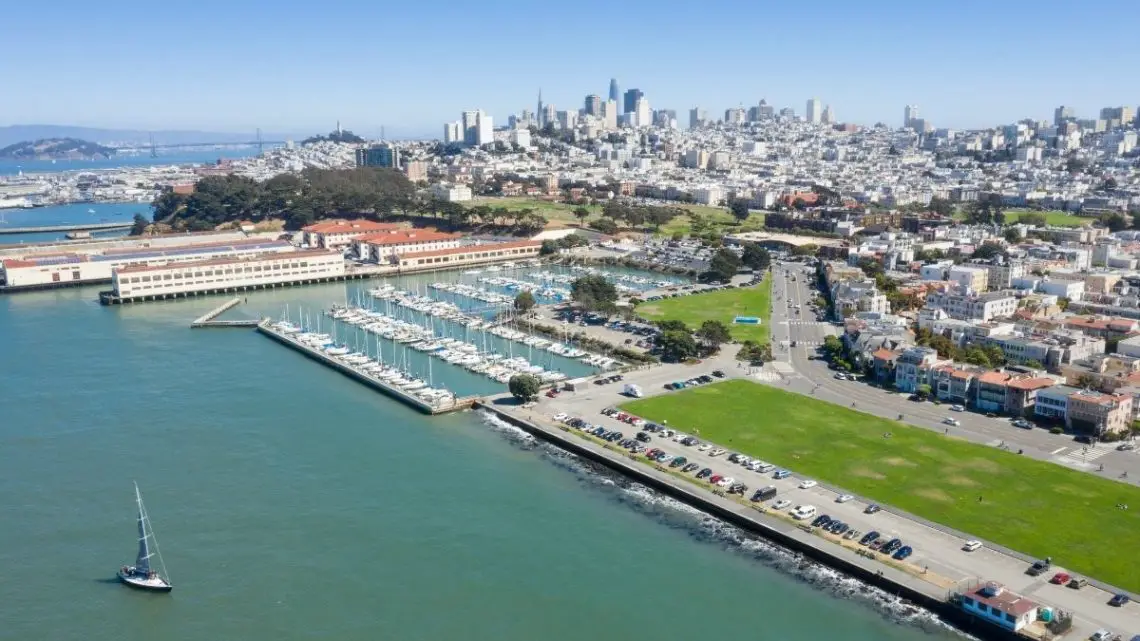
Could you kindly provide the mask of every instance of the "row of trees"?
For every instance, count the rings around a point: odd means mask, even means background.
[[[622,220],[627,226],[635,228],[644,227],[657,230],[677,217],[686,214],[687,210],[680,207],[637,204],[615,199],[607,202],[603,205],[601,215],[615,223]],[[585,217],[575,209],[575,215],[584,221]],[[589,215],[588,209],[585,215]]]
[[[344,170],[307,169],[298,174],[282,174],[260,183],[248,178],[234,175],[205,177],[196,184],[194,192],[188,195],[169,192],[163,194],[152,204],[155,222],[170,224],[174,229],[196,231],[210,230],[221,224],[247,220],[255,222],[270,218],[285,218],[287,229],[297,229],[321,219],[351,214],[383,219],[396,215],[428,217],[444,222],[453,229],[471,225],[488,224],[507,227],[523,233],[534,233],[545,227],[548,220],[534,209],[478,206],[468,208],[459,203],[416,197],[415,188],[401,172],[391,169],[366,167]]]
[[[729,327],[722,322],[715,320],[706,320],[694,332],[681,320],[665,320],[654,323],[662,330],[656,342],[663,361],[672,362],[679,362],[705,354],[712,354],[719,350],[720,346],[732,340]]]
[[[950,358],[959,362],[964,362],[983,367],[990,368],[1000,367],[1007,364],[1008,360],[1003,350],[998,345],[984,345],[970,344],[963,348],[946,336],[934,334],[928,329],[919,328],[916,332],[916,344],[929,347],[935,349],[941,358]],[[1023,364],[1029,367],[1038,368],[1044,368],[1039,361],[1029,361]]]

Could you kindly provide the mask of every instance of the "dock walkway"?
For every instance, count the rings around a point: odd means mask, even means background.
[[[217,317],[241,303],[242,297],[235,297],[230,300],[202,315],[191,323],[191,328],[240,326],[251,327],[255,326],[261,321],[255,320],[214,321]]]
[[[345,375],[358,381],[426,414],[435,415],[470,409],[476,401],[476,397],[454,397],[448,401],[430,403],[418,397],[359,370],[311,346],[275,329],[268,318],[257,324],[257,331],[281,344],[291,348],[314,360],[322,363]]]

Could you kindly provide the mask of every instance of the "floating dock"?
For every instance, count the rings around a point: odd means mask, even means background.
[[[242,302],[242,297],[234,297],[234,298],[208,312],[191,323],[191,328],[228,327],[256,327],[261,321],[253,319],[232,320],[220,321],[214,320],[220,315],[238,305]]]
[[[264,335],[313,359],[324,364],[345,375],[358,381],[426,414],[435,415],[470,409],[476,401],[476,397],[454,397],[450,400],[442,401],[433,404],[388,383],[365,373],[315,348],[273,328],[269,319],[257,323],[257,331]]]

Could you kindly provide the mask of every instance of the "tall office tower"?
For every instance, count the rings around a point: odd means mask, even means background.
[[[610,82],[609,89],[609,96],[608,98],[616,103],[621,103],[621,96],[617,78],[612,78]]]
[[[480,110],[476,112],[476,136],[475,145],[480,146],[492,143],[494,140],[492,117],[484,111]]]
[[[1054,125],[1059,127],[1064,123],[1075,118],[1075,114],[1073,108],[1062,105],[1056,108],[1054,114]]]
[[[821,102],[818,98],[811,98],[806,103],[806,121],[817,124],[821,122],[822,111]]]
[[[461,143],[463,139],[462,123],[458,121],[447,123],[444,124],[444,143],[447,144]]]
[[[368,167],[399,168],[401,163],[399,149],[387,143],[384,143],[364,148],[360,148],[356,150],[356,163],[357,167]]]
[[[910,128],[912,121],[919,118],[919,111],[917,105],[907,105],[904,110],[904,128]]]
[[[623,113],[630,113],[635,111],[638,100],[644,97],[644,94],[638,89],[634,88],[626,91],[624,95],[624,108]]]
[[[543,121],[544,113],[544,107],[542,99],[542,92],[539,88],[536,115],[537,120],[538,118],[537,126],[540,128],[544,127],[546,123]]]
[[[468,146],[476,146],[478,137],[478,111],[464,111],[461,118],[463,133],[463,143]]]
[[[762,98],[757,108],[760,119],[771,118],[775,116],[775,108],[767,103],[765,99]]]
[[[652,116],[648,100],[643,97],[639,97],[634,107],[632,127],[647,127],[652,125]]]
[[[834,114],[830,105],[824,107],[821,118],[821,123],[830,125],[835,123],[835,119]]]
[[[601,116],[601,107],[602,101],[600,96],[591,94],[585,97],[585,115]]]
[[[607,130],[612,130],[617,128],[618,118],[619,112],[618,101],[612,99],[605,102],[602,107],[602,114],[603,128]]]
[[[544,110],[540,118],[542,122],[542,126],[552,125],[556,126],[558,125],[557,118],[557,112],[555,104],[544,104]]]
[[[689,119],[689,129],[696,128],[703,126],[707,120],[707,113],[702,109],[695,107],[690,110]]]
[[[745,113],[744,109],[740,107],[726,109],[724,119],[726,124],[735,125],[743,124],[745,119]]]

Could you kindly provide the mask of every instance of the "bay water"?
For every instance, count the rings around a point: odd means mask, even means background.
[[[0,638],[69,640],[336,639],[479,639],[512,640],[798,638],[891,641],[957,638],[928,614],[897,602],[894,598],[746,536],[733,528],[531,439],[476,412],[428,418],[246,329],[189,330],[188,322],[226,299],[217,297],[116,307],[99,306],[96,287],[0,296],[0,571]],[[133,480],[142,490],[175,591],[164,596],[135,592],[115,582],[115,570],[134,559],[135,537]],[[323,285],[255,293],[226,317],[279,315],[283,308],[319,310],[355,297],[353,286]]]

